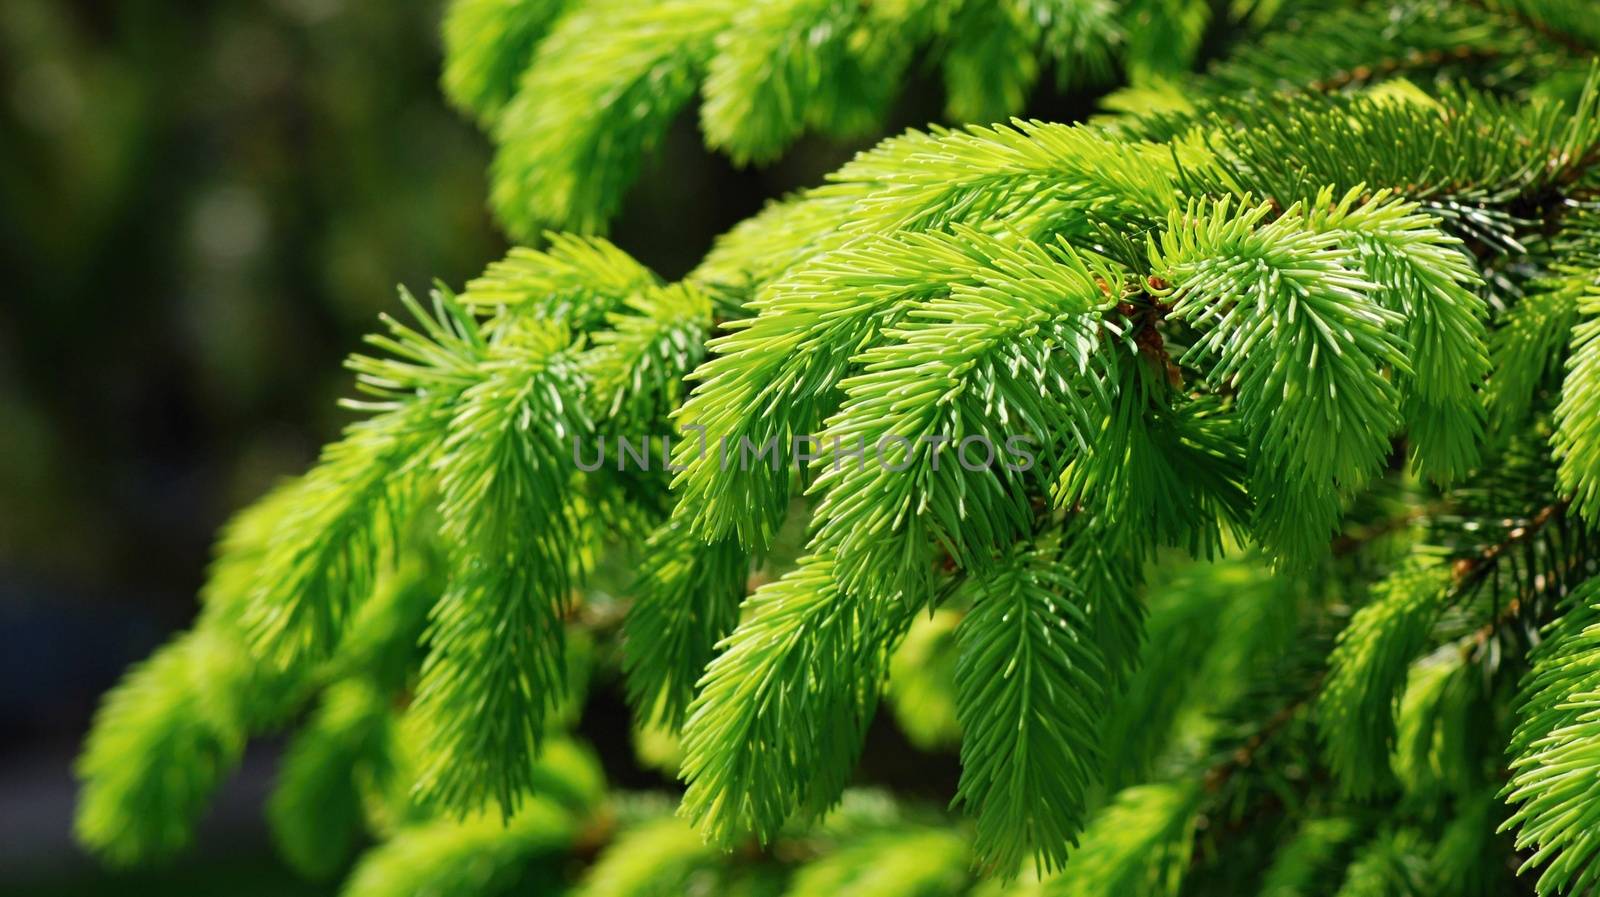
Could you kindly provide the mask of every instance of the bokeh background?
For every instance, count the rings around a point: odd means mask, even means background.
[[[424,291],[435,278],[457,287],[506,249],[484,206],[488,144],[439,97],[438,0],[0,0],[0,853],[0,894],[319,894],[275,861],[259,810],[272,778],[277,746],[270,740],[252,749],[205,824],[196,850],[166,869],[111,873],[72,845],[73,759],[99,696],[121,671],[191,619],[214,533],[227,516],[283,476],[300,471],[349,418],[334,403],[349,388],[340,366],[381,310],[393,307],[396,284]],[[612,231],[616,242],[669,278],[688,270],[720,232],[787,190],[815,182],[857,148],[807,139],[767,170],[738,170],[702,149],[692,107],[679,120]],[[938,119],[940,90],[913,80],[890,130]],[[1079,117],[1082,99],[1045,96],[1029,112],[1061,120]]]

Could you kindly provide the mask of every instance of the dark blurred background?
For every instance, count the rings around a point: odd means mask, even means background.
[[[343,387],[339,363],[398,282],[424,288],[433,276],[458,283],[502,248],[483,207],[484,144],[438,98],[435,5],[364,0],[268,0],[264,2],[79,2],[7,0],[0,6],[0,414],[0,885],[33,893],[221,892],[221,876],[275,893],[301,892],[271,859],[257,808],[272,773],[271,751],[255,751],[221,800],[199,851],[168,870],[115,877],[101,872],[71,845],[72,760],[98,697],[125,667],[188,622],[217,524],[276,478],[300,469],[342,422],[333,400]]]
[[[205,825],[196,851],[166,870],[111,874],[78,852],[69,838],[75,787],[69,769],[98,697],[125,668],[189,621],[217,526],[276,479],[301,470],[348,419],[334,403],[348,388],[340,364],[402,284],[423,291],[435,277],[458,287],[506,248],[485,209],[487,145],[439,96],[438,0],[246,0],[205,2],[2,0],[0,9],[0,892],[39,894],[312,894],[326,891],[297,882],[273,859],[259,812],[274,769],[274,744],[253,748]],[[669,278],[688,270],[720,232],[783,192],[816,181],[856,149],[808,139],[775,168],[741,172],[701,148],[692,108],[682,116],[613,230],[615,241]],[[939,91],[914,80],[893,128],[937,119]],[[1048,98],[1030,111],[1063,119],[1081,110]]]

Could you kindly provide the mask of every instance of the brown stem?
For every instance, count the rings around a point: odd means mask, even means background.
[[[1500,50],[1463,46],[1448,50],[1434,50],[1412,54],[1402,58],[1385,59],[1370,65],[1362,65],[1346,71],[1338,72],[1310,83],[1307,88],[1315,92],[1334,92],[1359,83],[1365,83],[1377,77],[1411,69],[1440,65],[1447,61],[1491,60],[1504,55]]]
[[[1553,43],[1558,44],[1569,52],[1581,57],[1593,56],[1595,48],[1591,48],[1578,39],[1571,35],[1560,31],[1518,9],[1501,8],[1498,4],[1491,5],[1483,0],[1464,0],[1468,4],[1474,6],[1486,12],[1505,16],[1518,22]]]
[[[1209,768],[1204,775],[1204,787],[1209,794],[1217,792],[1239,771],[1252,765],[1258,753],[1273,737],[1290,723],[1299,712],[1312,702],[1319,692],[1323,682],[1323,675],[1319,674],[1305,694],[1281,708],[1259,729],[1230,754],[1228,758]]]
[[[1513,528],[1504,539],[1481,550],[1477,556],[1458,560],[1455,564],[1453,573],[1457,595],[1480,582],[1491,570],[1494,563],[1509,550],[1530,540],[1567,507],[1568,501],[1559,500],[1540,510],[1525,524]]]

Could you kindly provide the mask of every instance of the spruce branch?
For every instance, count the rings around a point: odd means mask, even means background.
[[[885,597],[899,593],[913,603],[929,593],[930,550],[936,545],[964,570],[983,569],[996,551],[1028,533],[1033,512],[1026,490],[1031,479],[1043,492],[1055,473],[1048,458],[1060,447],[1083,446],[1096,391],[1085,375],[1095,343],[1091,311],[1106,299],[1098,284],[1117,279],[1107,267],[1096,273],[1070,249],[1051,253],[1031,242],[985,239],[975,231],[961,231],[959,235],[988,260],[972,286],[961,284],[907,312],[904,322],[885,332],[886,342],[860,353],[861,372],[840,383],[846,400],[820,433],[824,451],[812,465],[817,477],[808,492],[821,496],[814,514],[813,548],[834,554],[841,587],[856,595]],[[1019,432],[1040,446],[1034,469],[996,457]],[[876,448],[878,464],[843,463],[840,453],[859,443]],[[989,455],[985,467],[974,476],[965,443],[980,436]],[[887,452],[892,437],[900,448]]]
[[[601,238],[552,233],[544,250],[515,247],[501,260],[490,264],[482,275],[470,282],[458,301],[469,307],[489,312],[503,307],[518,316],[552,322],[567,322],[575,331],[584,332],[602,324],[609,314],[621,311],[630,299],[661,285],[658,277],[616,246]]]
[[[741,623],[722,643],[721,652],[706,671],[684,727],[684,761],[681,774],[687,786],[680,812],[714,843],[726,846],[748,833],[767,843],[796,812],[812,819],[833,805],[842,793],[876,703],[889,648],[909,624],[912,610],[903,601],[866,605],[841,591],[831,556],[811,556],[782,578],[760,588],[746,600]]]
[[[1059,551],[1042,545],[1023,549],[1006,566],[975,581],[978,597],[955,633],[960,654],[956,670],[957,712],[962,730],[962,778],[955,802],[968,806],[977,818],[976,848],[980,862],[999,870],[1015,870],[1030,852],[1041,870],[1062,868],[1087,813],[1087,792],[1101,765],[1096,737],[1106,703],[1107,658],[1093,638],[1082,587],[1056,567]]]
[[[1572,350],[1561,392],[1561,401],[1556,410],[1556,430],[1552,440],[1563,490],[1572,496],[1573,508],[1592,525],[1600,523],[1600,285],[1590,285],[1576,310],[1581,317],[1572,332]]]
[[[772,160],[811,123],[837,134],[847,135],[864,130],[881,117],[892,90],[910,60],[909,51],[929,16],[928,4],[873,4],[850,0],[783,0],[745,5],[717,34],[705,81],[701,120],[708,146],[727,151],[736,163]],[[905,37],[891,44],[871,39],[874,29],[889,29]]]
[[[567,0],[456,0],[449,5],[442,26],[446,62],[440,84],[450,102],[485,126],[492,124],[514,93],[516,84],[533,59],[535,48],[561,14],[571,5]]]
[[[1349,250],[1338,245],[1334,235],[1307,224],[1298,206],[1265,224],[1270,207],[1262,204],[1236,211],[1226,199],[1208,207],[1193,204],[1184,214],[1174,213],[1161,237],[1150,242],[1151,265],[1173,298],[1173,318],[1200,329],[1202,334],[1185,355],[1184,363],[1211,359],[1210,383],[1235,381],[1251,447],[1251,485],[1256,501],[1255,531],[1260,538],[1289,561],[1304,560],[1325,546],[1337,521],[1339,492],[1356,488],[1379,469],[1388,452],[1390,434],[1398,429],[1400,396],[1382,369],[1411,370],[1396,332],[1401,316],[1381,305],[1373,295],[1382,289],[1364,277]]]
[[[113,862],[123,865],[172,855],[189,843],[194,825],[218,785],[240,759],[253,717],[270,698],[271,679],[259,676],[241,639],[224,629],[201,627],[178,637],[130,672],[116,689],[106,696],[75,772],[86,783],[77,808],[75,832],[79,840]]]
[[[678,729],[696,692],[696,683],[714,655],[715,646],[735,627],[744,595],[750,561],[748,555],[735,544],[727,541],[707,545],[699,541],[682,521],[671,519],[650,536],[633,592],[635,600],[625,620],[623,668],[628,678],[628,702],[645,719]]]
[[[1535,849],[1520,870],[1543,867],[1538,882],[1541,893],[1583,892],[1594,884],[1597,876],[1595,830],[1589,785],[1596,769],[1595,694],[1597,690],[1596,637],[1596,589],[1600,580],[1591,580],[1571,595],[1564,616],[1555,624],[1547,640],[1533,651],[1533,668],[1523,685],[1519,725],[1511,743],[1513,777],[1502,795],[1516,810],[1501,829],[1517,829],[1517,847]]]
[[[717,32],[726,26],[740,4],[726,0],[675,0],[645,4],[612,0],[582,3],[555,23],[492,131],[497,145],[490,201],[511,234],[529,240],[547,223],[586,233],[601,230],[622,201],[622,195],[680,107],[690,99]]]
[[[464,392],[445,439],[439,466],[442,532],[450,544],[450,585],[431,613],[428,647],[413,712],[429,752],[417,788],[422,795],[452,808],[470,811],[491,797],[509,815],[528,791],[531,762],[538,750],[547,711],[559,701],[566,685],[562,620],[570,599],[573,572],[572,468],[564,463],[569,440],[592,429],[577,393],[579,374],[564,332],[533,323],[491,347],[482,369],[486,376]]]
[[[464,822],[451,819],[434,820],[405,829],[383,845],[362,858],[342,892],[347,897],[424,897],[442,894],[479,894],[500,892],[522,881],[527,888],[553,889],[560,884],[559,857],[573,838],[573,822],[569,814],[548,802],[530,803],[507,822],[497,817],[475,817]]]

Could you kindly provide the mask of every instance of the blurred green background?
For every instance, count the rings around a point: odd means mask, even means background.
[[[72,760],[100,692],[130,663],[189,620],[217,524],[276,478],[299,470],[344,420],[332,401],[345,388],[339,365],[400,282],[424,289],[433,276],[459,283],[503,248],[482,203],[486,146],[437,96],[436,5],[346,0],[193,3],[4,0],[0,10],[0,490],[0,891],[35,894],[140,893],[321,893],[295,882],[272,858],[258,808],[272,775],[272,745],[253,752],[220,801],[198,849],[172,868],[116,876],[103,871],[71,845]]]
[[[259,810],[272,778],[276,744],[254,746],[206,820],[198,847],[170,868],[126,873],[104,871],[71,844],[72,760],[98,698],[125,667],[189,621],[217,526],[276,479],[300,471],[348,418],[334,403],[349,387],[340,365],[401,285],[424,291],[435,277],[458,287],[506,248],[484,206],[488,143],[444,104],[437,89],[439,0],[266,0],[227,2],[4,0],[0,4],[0,503],[0,894],[315,894],[327,891],[295,880],[273,857]],[[617,243],[669,278],[687,271],[719,233],[776,195],[817,180],[858,148],[805,139],[778,166],[740,171],[702,148],[692,107],[681,116],[611,232]],[[888,131],[936,119],[941,91],[914,78]],[[1077,100],[1045,97],[1029,113],[1068,120],[1082,113]]]

